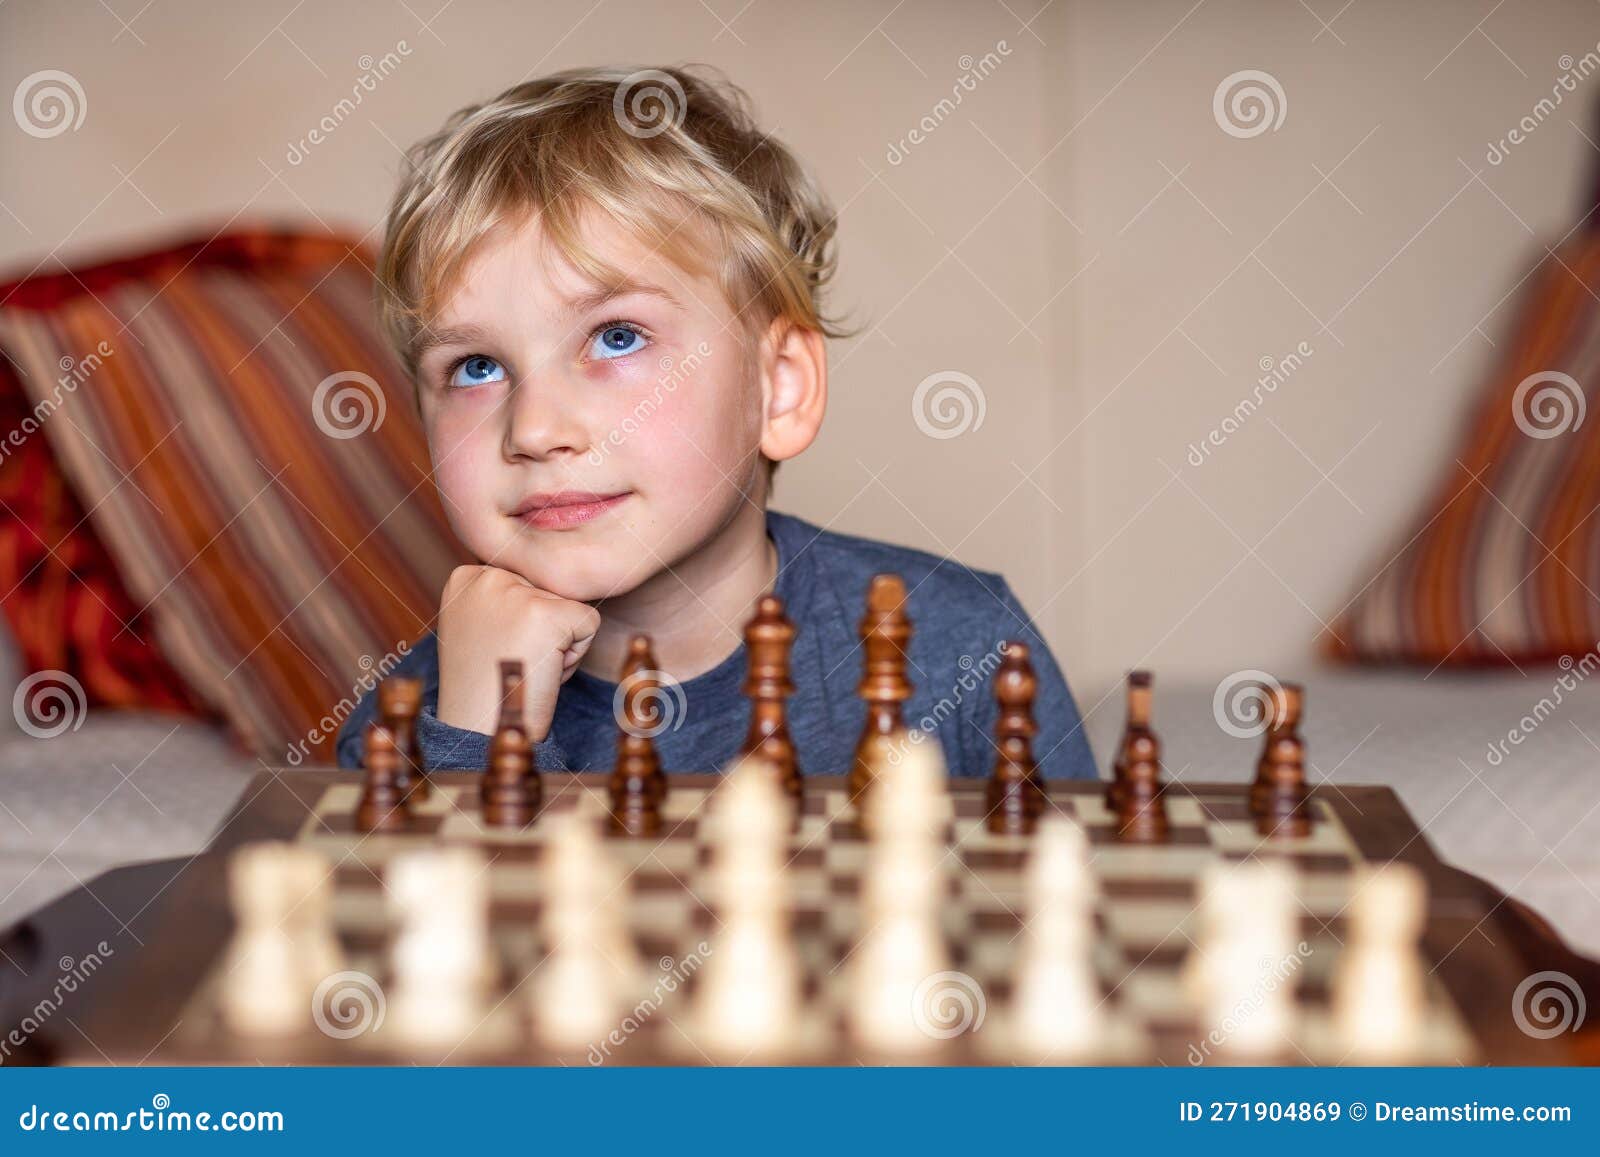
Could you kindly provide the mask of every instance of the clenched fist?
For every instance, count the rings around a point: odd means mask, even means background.
[[[519,659],[523,662],[526,723],[530,738],[537,743],[548,737],[560,687],[576,668],[591,644],[602,619],[598,611],[586,604],[568,600],[536,587],[510,571],[487,565],[457,566],[444,587],[437,631],[440,678],[437,714],[442,723],[483,733],[492,733],[500,712],[499,660]]]

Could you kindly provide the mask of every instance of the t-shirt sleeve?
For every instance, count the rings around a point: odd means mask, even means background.
[[[1099,774],[1076,703],[1056,659],[1007,582],[1001,579],[995,592],[1001,606],[995,607],[990,645],[998,653],[999,644],[1015,640],[1026,643],[1038,684],[1033,713],[1039,730],[1032,744],[1040,774],[1047,779],[1097,779]],[[967,766],[984,768],[982,774],[988,774],[998,753],[994,738],[998,714],[991,671],[980,694],[972,700],[973,710],[966,728]]]

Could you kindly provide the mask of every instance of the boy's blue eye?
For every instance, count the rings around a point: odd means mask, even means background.
[[[453,387],[466,387],[504,380],[506,376],[504,368],[494,359],[481,355],[474,355],[462,360],[451,374],[449,384]]]
[[[611,360],[641,350],[647,341],[640,332],[631,326],[620,324],[610,324],[598,331],[591,347],[592,356],[605,360]]]

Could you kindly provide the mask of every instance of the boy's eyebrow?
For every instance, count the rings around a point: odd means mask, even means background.
[[[597,287],[567,299],[563,314],[564,320],[570,320],[615,299],[636,294],[655,296],[678,308],[683,309],[681,301],[666,288],[643,282],[624,281]],[[468,324],[435,328],[424,328],[417,337],[414,356],[419,359],[430,350],[438,346],[482,344],[488,341],[490,335],[480,327]]]
[[[488,337],[487,333],[479,327],[471,325],[459,325],[436,328],[426,327],[419,332],[415,343],[414,356],[419,359],[428,351],[439,346],[458,344],[475,344],[487,341]]]
[[[568,320],[617,298],[637,294],[655,296],[678,308],[683,308],[681,302],[667,289],[650,283],[624,280],[615,283],[597,286],[587,292],[578,294],[567,300],[565,315]]]

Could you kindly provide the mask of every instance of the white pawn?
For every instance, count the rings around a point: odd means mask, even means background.
[[[800,1005],[800,970],[787,929],[788,899],[783,877],[792,807],[778,786],[773,768],[764,761],[746,759],[734,768],[713,799],[716,895],[721,923],[696,990],[696,1039],[713,1054],[738,1059],[771,1060],[792,1046]]]
[[[488,865],[482,853],[467,847],[436,847],[407,852],[393,859],[386,872],[386,884],[400,925],[391,953],[393,984],[390,1021],[397,1035],[415,1044],[437,1047],[457,1045],[479,1028],[486,1016],[486,990],[493,972],[488,935]]]
[[[1081,828],[1065,815],[1052,815],[1039,824],[1028,872],[1028,922],[1020,958],[1013,1009],[1016,1036],[1023,1050],[1037,1058],[1070,1061],[1088,1056],[1103,1043],[1106,1019],[1102,1011],[1103,995],[1093,964],[1093,913],[1097,889],[1087,864],[1087,844]]]
[[[319,980],[338,970],[338,950],[327,928],[311,928],[312,920],[326,915],[326,878],[331,869],[322,855],[284,843],[266,842],[246,845],[232,854],[229,863],[229,889],[235,924],[221,979],[218,1011],[233,1032],[256,1037],[282,1037],[308,1030],[312,1022],[312,995]],[[321,886],[320,896],[308,894]]]
[[[1426,985],[1419,944],[1426,917],[1426,885],[1419,871],[1407,864],[1395,863],[1365,870],[1357,875],[1344,947],[1336,965],[1332,985],[1334,1027],[1340,1049],[1350,1059],[1367,1063],[1402,1063],[1422,1052],[1426,1004]]]
[[[1288,1046],[1294,1023],[1293,981],[1297,972],[1296,933],[1298,922],[1293,872],[1279,860],[1212,866],[1202,880],[1202,933],[1189,957],[1187,979],[1213,1046],[1221,1055],[1240,1060],[1266,1060],[1281,1055]]]
[[[333,866],[327,857],[311,849],[290,845],[292,851],[290,870],[294,880],[293,890],[299,901],[290,915],[303,970],[315,987],[345,967],[344,954],[339,944],[333,922]]]
[[[939,743],[924,735],[919,741],[902,740],[891,758],[886,758],[876,770],[872,785],[865,797],[865,829],[873,840],[904,840],[941,845],[943,839],[943,826],[948,816],[948,775]]]
[[[619,1025],[626,993],[631,989],[639,970],[636,952],[620,914],[626,913],[629,896],[624,878],[606,854],[593,818],[580,812],[554,823],[543,868],[545,893],[542,927],[546,956],[536,969],[531,986],[532,1011],[537,1033],[545,1046],[558,1051],[573,1051],[591,1047]]]

